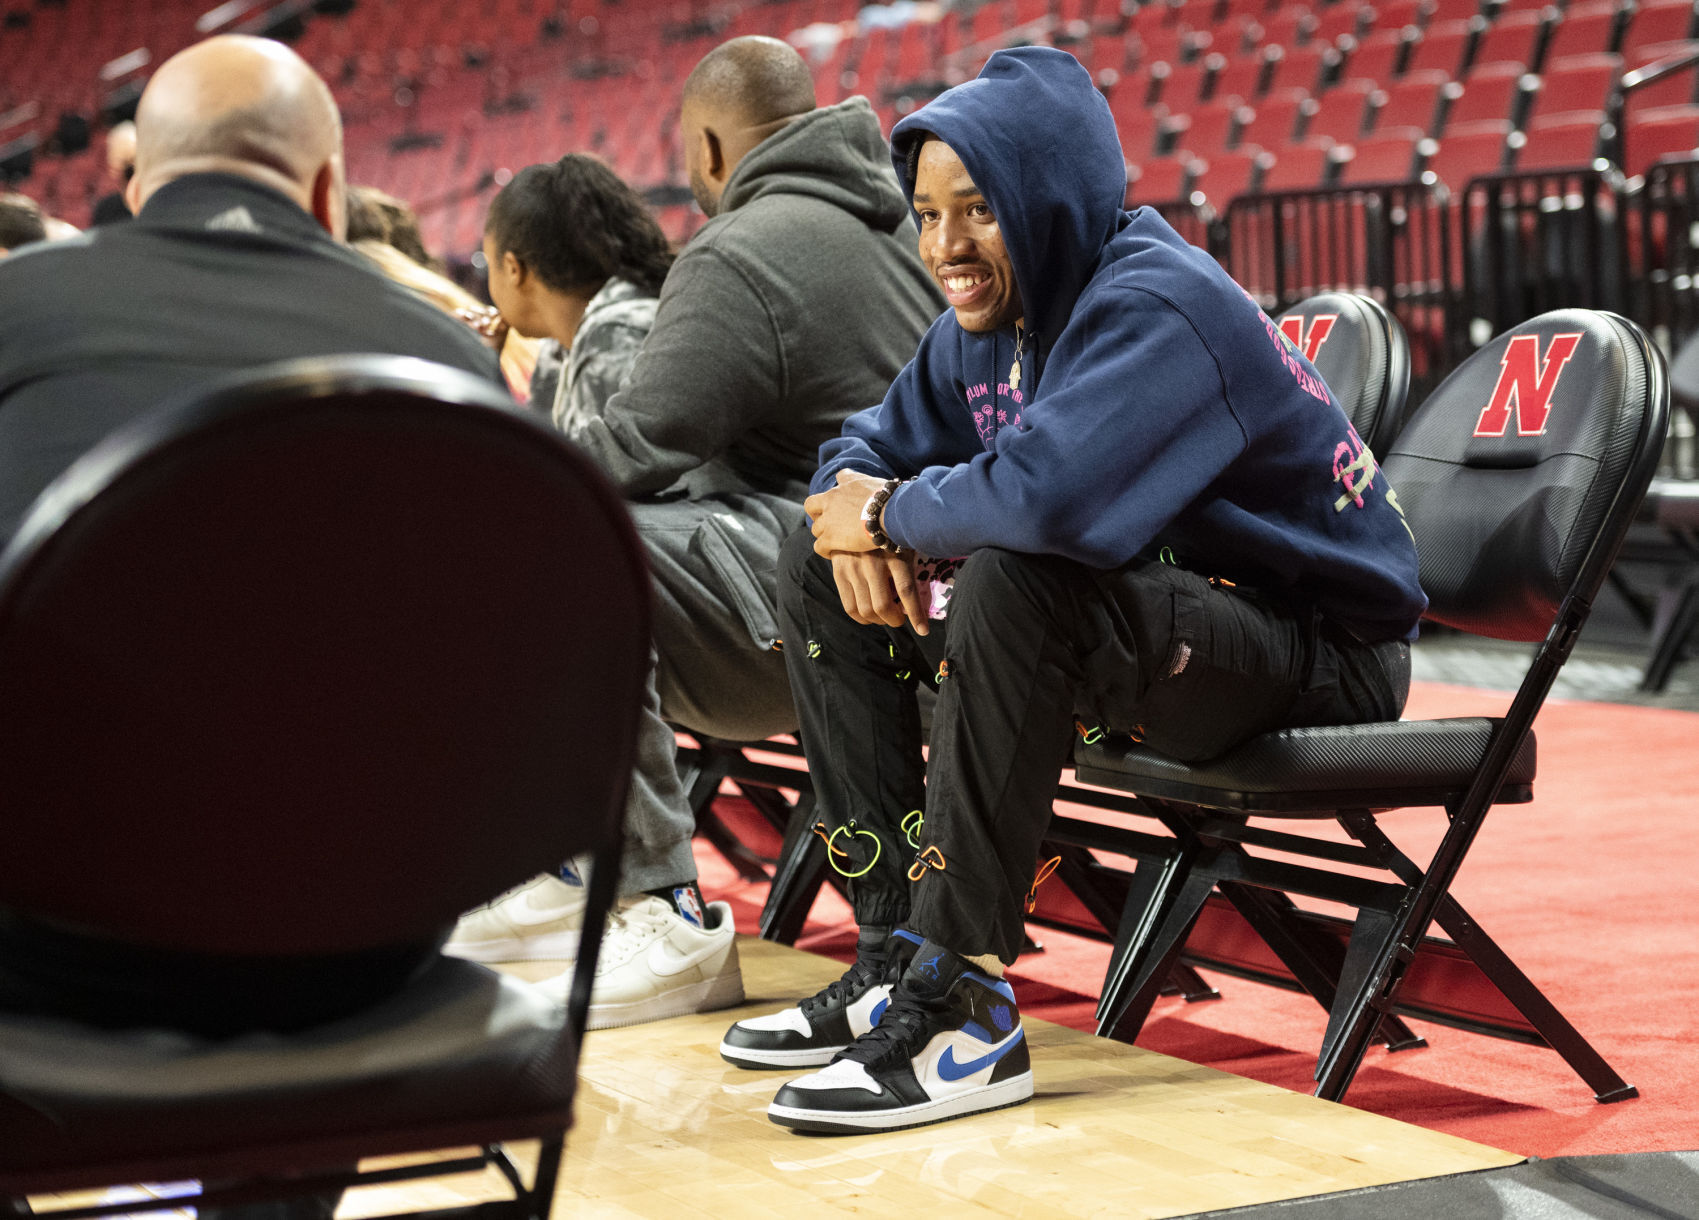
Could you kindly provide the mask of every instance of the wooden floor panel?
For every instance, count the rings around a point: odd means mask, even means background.
[[[1518,1156],[1039,1021],[1027,1020],[1037,1089],[1027,1105],[903,1132],[857,1136],[802,1136],[770,1123],[764,1108],[790,1074],[746,1072],[723,1063],[716,1048],[732,1019],[782,1006],[838,977],[842,964],[765,942],[740,941],[748,1003],[742,1009],[589,1035],[576,1126],[569,1140],[559,1200],[563,1216],[788,1217],[822,1210],[895,1212],[920,1207],[935,1215],[1165,1217],[1513,1164]]]
[[[818,1214],[1043,1217],[1170,1217],[1514,1164],[1519,1156],[1040,1021],[1027,1019],[1037,1094],[1025,1105],[903,1132],[854,1136],[803,1136],[770,1123],[764,1109],[790,1072],[758,1073],[733,1068],[718,1057],[718,1042],[733,1019],[782,1007],[839,976],[842,964],[764,941],[741,939],[740,946],[748,1003],[740,1009],[590,1034],[582,1063],[576,1127],[569,1137],[555,1211],[560,1220],[582,1217],[782,1219]],[[498,1175],[483,1174],[351,1191],[338,1214],[344,1220],[500,1196]],[[533,963],[512,970],[536,979],[551,968]],[[529,1176],[534,1145],[514,1152]]]

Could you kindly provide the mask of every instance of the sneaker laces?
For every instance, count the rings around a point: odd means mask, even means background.
[[[664,935],[667,930],[666,916],[647,908],[645,903],[630,908],[608,911],[597,962],[597,974],[627,961],[654,939],[656,934]]]
[[[866,959],[858,957],[845,973],[813,996],[801,1000],[798,1006],[804,1015],[811,1020],[823,1011],[835,1007],[846,1005],[873,986],[883,981],[887,963],[880,959]]]
[[[937,1030],[938,1019],[950,1012],[949,992],[934,996],[922,994],[899,983],[892,991],[889,1003],[878,1024],[839,1053],[837,1057],[871,1066],[889,1058],[912,1058]]]

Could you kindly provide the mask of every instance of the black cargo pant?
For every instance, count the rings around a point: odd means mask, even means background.
[[[858,924],[902,924],[959,954],[1015,960],[1022,942],[1023,909],[1059,776],[1075,734],[1075,722],[1135,732],[1152,748],[1189,762],[1213,757],[1255,734],[1278,728],[1397,719],[1409,690],[1409,647],[1403,640],[1366,644],[1326,623],[1169,564],[1139,561],[1104,572],[1065,559],[988,549],[975,552],[957,573],[946,621],[933,620],[930,634],[857,624],[843,610],[828,560],[816,556],[806,527],[789,539],[780,558],[780,609],[786,659],[810,770],[835,867],[847,875]],[[915,688],[923,677],[936,683],[939,694],[925,762]]]

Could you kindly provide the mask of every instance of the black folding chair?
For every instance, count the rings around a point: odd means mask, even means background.
[[[455,958],[438,958],[396,994],[363,1011],[300,1031],[211,1038],[168,1029],[113,1030],[45,1017],[0,1014],[0,1212],[28,1213],[27,1195],[191,1178],[220,1183],[192,1202],[203,1208],[335,1195],[346,1186],[498,1167],[515,1198],[479,1207],[526,1220],[546,1220],[571,1107],[597,947],[618,871],[620,820],[649,648],[647,570],[621,499],[583,457],[490,385],[443,366],[390,357],[346,357],[279,364],[138,420],[91,451],[45,491],[0,560],[0,789],[7,793],[0,904],[17,914],[147,950],[237,958],[253,966],[427,942],[446,934],[458,913],[577,853],[594,856],[582,944],[570,999]],[[365,1157],[474,1145],[478,1152],[362,1174],[349,1168]],[[528,1186],[501,1143],[540,1139],[538,1170]],[[62,1209],[63,1218],[181,1206],[180,1199]]]
[[[1531,800],[1535,766],[1533,720],[1571,648],[1652,477],[1667,422],[1670,391],[1662,358],[1637,325],[1609,313],[1564,309],[1517,326],[1469,358],[1418,409],[1383,461],[1417,542],[1430,620],[1491,637],[1542,643],[1506,716],[1288,730],[1259,736],[1214,761],[1186,765],[1114,736],[1076,753],[1080,779],[1131,791],[1169,826],[1180,847],[1159,878],[1128,903],[1116,968],[1106,984],[1101,1032],[1131,1041],[1212,892],[1218,890],[1331,1012],[1316,1074],[1318,1095],[1337,1100],[1345,1093],[1378,1026],[1402,1012],[1555,1048],[1604,1102],[1636,1095],[1450,895],[1450,886],[1491,806]],[[1387,809],[1443,806],[1450,820],[1440,845],[1424,869],[1400,852],[1379,824]],[[1447,972],[1454,989],[1483,985],[1509,1003],[1489,1020],[1404,998],[1411,978],[1431,969]],[[1342,903],[1358,911],[1338,962],[1317,954],[1314,923],[1290,901],[1293,894]],[[1255,824],[1266,819],[1335,819],[1356,843],[1329,841]],[[1392,873],[1392,880],[1367,879],[1325,868],[1331,863]],[[1309,865],[1265,857],[1260,849],[1308,858]],[[1436,920],[1451,941],[1425,936]]]
[[[1411,375],[1410,348],[1402,326],[1381,303],[1366,295],[1347,292],[1323,292],[1298,303],[1274,319],[1282,331],[1314,365],[1341,404],[1363,442],[1377,455],[1386,449],[1403,425]]]

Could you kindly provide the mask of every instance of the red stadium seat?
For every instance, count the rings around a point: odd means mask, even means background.
[[[1496,172],[1504,166],[1507,153],[1507,142],[1512,130],[1509,121],[1499,120],[1451,125],[1425,164],[1424,172],[1449,188],[1454,196],[1461,195],[1469,180],[1482,175]]]
[[[1479,10],[1475,0],[1461,0],[1470,6],[1470,12],[1461,14],[1441,13],[1438,0],[1386,0],[1376,5],[1377,15],[1372,28],[1379,30],[1396,29],[1409,26],[1420,28],[1433,21],[1455,16],[1470,16]]]
[[[1309,96],[1306,91],[1299,89],[1288,89],[1269,93],[1256,103],[1253,116],[1240,128],[1239,139],[1242,144],[1252,144],[1271,149],[1282,147],[1293,139],[1302,115],[1302,109]]]
[[[1224,212],[1234,198],[1257,191],[1266,168],[1275,160],[1271,155],[1259,149],[1246,149],[1221,153],[1209,158],[1199,166],[1191,184],[1191,193],[1194,201],[1202,200],[1217,216]]]
[[[1316,189],[1327,185],[1335,167],[1334,142],[1324,139],[1317,139],[1288,144],[1278,149],[1269,150],[1276,160],[1264,170],[1260,189],[1263,193],[1289,190]]]
[[[1173,111],[1186,111],[1194,108],[1205,94],[1211,75],[1222,59],[1218,55],[1204,61],[1178,64],[1166,62],[1151,65],[1150,76],[1153,88],[1152,99]]]
[[[1368,81],[1352,80],[1339,85],[1304,105],[1307,118],[1303,131],[1306,137],[1324,136],[1340,144],[1351,144],[1372,127],[1377,107],[1384,95]]]
[[[1175,114],[1168,117],[1163,124],[1169,146],[1182,148],[1192,154],[1206,158],[1231,148],[1237,141],[1240,129],[1255,113],[1236,101],[1203,103],[1187,114]]]
[[[1332,48],[1311,47],[1282,48],[1282,54],[1273,58],[1266,86],[1270,91],[1290,87],[1297,87],[1313,93],[1319,89],[1324,75],[1338,59],[1338,54]]]
[[[1540,88],[1531,101],[1529,115],[1531,120],[1540,115],[1583,110],[1607,112],[1621,74],[1622,61],[1619,55],[1601,53],[1566,57],[1555,61],[1548,56],[1548,68],[1541,76]]]
[[[1429,24],[1453,20],[1466,20],[1482,13],[1483,6],[1480,0],[1432,0],[1432,6],[1428,20]],[[1487,9],[1492,7],[1491,0],[1488,0]]]
[[[1427,135],[1437,135],[1444,115],[1445,93],[1452,80],[1448,74],[1434,70],[1408,73],[1405,77],[1386,86],[1383,101],[1376,113],[1375,122],[1378,127],[1393,125],[1418,127]]]
[[[1258,19],[1264,30],[1264,40],[1266,44],[1280,46],[1289,50],[1307,45],[1311,40],[1318,21],[1307,8],[1297,5],[1286,5]]]
[[[1645,0],[1630,16],[1620,49],[1626,56],[1640,48],[1656,44],[1686,40],[1695,36],[1696,5],[1693,0]]]
[[[1127,159],[1136,162],[1155,154],[1163,111],[1138,104],[1125,108],[1114,105],[1116,99],[1111,97],[1111,108]]]
[[[1317,16],[1317,24],[1312,35],[1312,39],[1329,44],[1336,44],[1342,36],[1355,36],[1364,33],[1374,20],[1375,10],[1368,5],[1354,3],[1350,0],[1343,0],[1328,7],[1323,8]]]
[[[1476,66],[1464,77],[1458,93],[1451,100],[1447,113],[1447,126],[1488,121],[1506,121],[1513,126],[1517,125],[1525,103],[1524,82],[1525,73],[1519,63],[1502,62]]]
[[[1691,65],[1653,82],[1630,89],[1626,87],[1634,70],[1643,69],[1667,59],[1699,54],[1699,40],[1671,43],[1655,44],[1639,48],[1625,57],[1630,71],[1624,78],[1624,100],[1629,124],[1636,122],[1644,111],[1699,100],[1699,70]]]
[[[1406,72],[1427,69],[1438,69],[1456,77],[1467,62],[1471,44],[1485,24],[1481,18],[1434,23],[1427,28],[1421,41],[1414,47],[1406,64]]]
[[[1624,135],[1625,160],[1624,171],[1631,176],[1641,176],[1655,162],[1669,157],[1688,156],[1699,150],[1699,105],[1689,103],[1643,111]]]
[[[1574,55],[1615,52],[1623,11],[1617,0],[1588,0],[1584,3],[1572,4],[1554,30],[1545,52],[1546,65]]]
[[[1471,64],[1473,70],[1489,64],[1515,63],[1525,71],[1537,69],[1541,42],[1545,35],[1548,18],[1555,17],[1555,10],[1544,9],[1511,13],[1499,16],[1485,32],[1478,43]]]
[[[1341,76],[1345,79],[1363,79],[1372,81],[1378,86],[1383,86],[1400,74],[1410,49],[1421,35],[1413,26],[1376,30],[1346,52]]]
[[[1269,58],[1266,51],[1259,49],[1231,57],[1214,78],[1211,97],[1216,100],[1237,99],[1244,102],[1253,102],[1262,95],[1269,67]]]
[[[1346,185],[1411,181],[1418,175],[1420,155],[1418,149],[1425,137],[1423,131],[1415,127],[1395,127],[1378,132],[1355,143],[1340,168],[1340,183]]]
[[[1525,142],[1515,154],[1515,167],[1518,171],[1577,169],[1590,166],[1598,154],[1601,128],[1607,119],[1602,111],[1570,111],[1534,117],[1525,134]]]
[[[1164,204],[1186,200],[1195,166],[1194,160],[1183,153],[1171,156],[1148,158],[1132,167],[1137,171],[1136,175],[1130,173],[1128,196],[1130,205]]]

